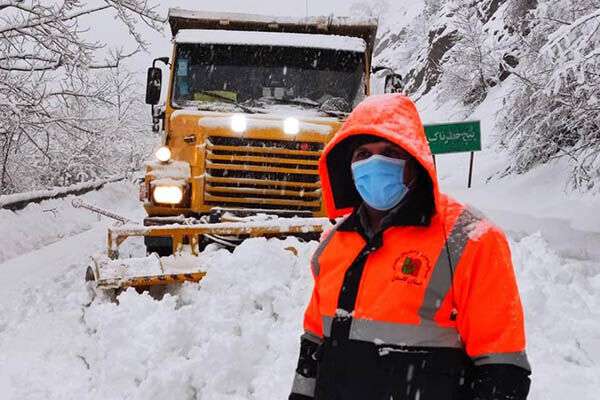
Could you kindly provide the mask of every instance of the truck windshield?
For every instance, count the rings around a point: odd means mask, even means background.
[[[268,46],[177,44],[173,101],[174,107],[187,107],[192,106],[201,108],[209,103],[222,102],[228,99],[232,102],[247,104],[256,107],[272,102],[293,104],[305,107],[322,107],[324,103],[334,104],[338,111],[347,112],[364,97],[364,53],[326,49],[297,48]]]

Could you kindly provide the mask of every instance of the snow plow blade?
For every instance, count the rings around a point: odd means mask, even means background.
[[[168,285],[176,283],[191,282],[198,282],[205,276],[205,272],[199,271],[191,271],[187,272],[171,270],[168,266],[166,266],[163,260],[155,255],[152,255],[147,257],[138,259],[112,260],[105,256],[93,257],[93,263],[88,269],[86,273],[86,281],[93,282],[96,289],[125,289],[129,287],[144,288],[160,285]],[[133,260],[133,265],[142,263],[147,271],[131,268]]]
[[[322,232],[331,225],[327,218],[279,218],[262,221],[242,222],[228,222],[209,224],[148,226],[128,225],[108,228],[108,249],[107,254],[94,257],[86,273],[86,281],[94,283],[97,289],[115,289],[131,287],[140,288],[186,282],[198,282],[207,274],[202,269],[201,255],[198,246],[201,237],[205,235],[230,236],[247,238],[254,237],[278,237]],[[173,255],[168,257],[160,257],[154,253],[146,257],[119,259],[119,247],[128,237],[171,237],[173,245]]]

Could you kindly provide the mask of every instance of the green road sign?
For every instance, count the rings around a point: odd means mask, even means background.
[[[425,125],[425,131],[432,154],[439,154],[461,152],[481,151],[481,134],[480,121],[470,121],[467,122]]]

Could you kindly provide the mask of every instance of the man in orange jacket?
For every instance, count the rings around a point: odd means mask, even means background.
[[[323,152],[319,166],[325,204],[330,218],[344,217],[323,238],[312,260],[312,272],[316,282],[306,311],[299,359],[290,400],[404,400],[525,400],[528,394],[530,369],[526,354],[523,314],[507,241],[502,231],[479,214],[439,191],[433,160],[416,107],[407,97],[396,94],[370,97],[358,106]]]

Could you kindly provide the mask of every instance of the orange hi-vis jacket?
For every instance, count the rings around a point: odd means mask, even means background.
[[[525,351],[524,318],[507,240],[502,231],[483,216],[439,191],[433,159],[420,118],[412,101],[402,95],[384,95],[367,98],[352,112],[342,128],[324,150],[319,167],[325,204],[330,218],[344,217],[323,238],[311,261],[315,285],[304,318],[305,339],[318,343],[331,337],[372,343],[378,346],[389,346],[462,349],[476,365],[509,364],[530,370]],[[348,159],[335,154],[352,138],[359,135],[377,136],[396,144],[411,154],[426,171],[432,183],[434,210],[429,221],[423,224],[392,226],[386,227],[376,244],[352,227],[357,221],[356,209],[361,201],[354,191]],[[297,374],[294,385],[308,395],[315,383]]]

